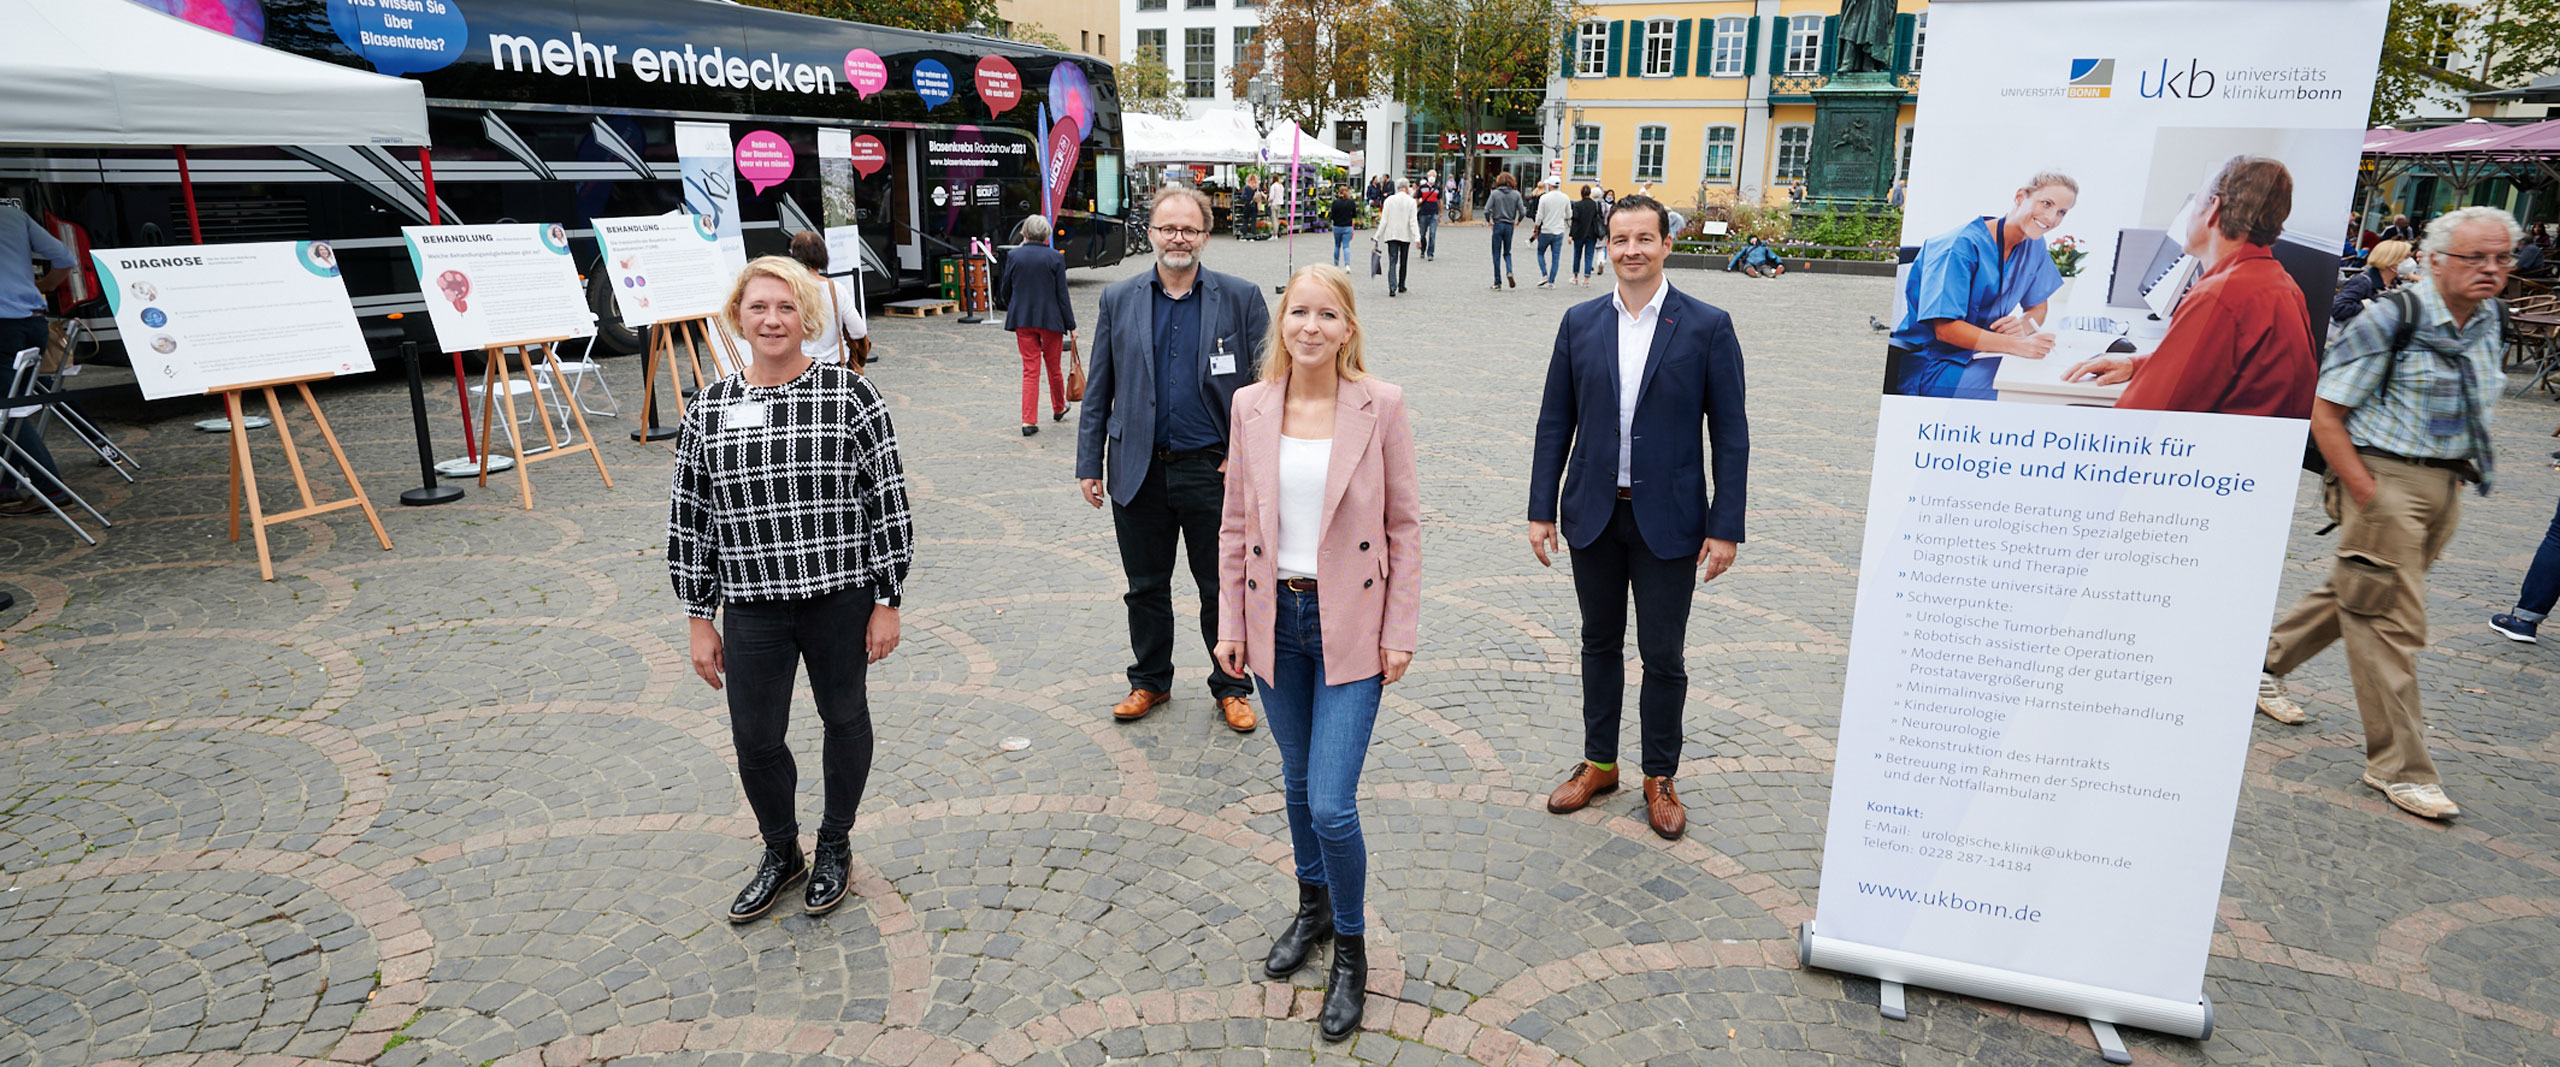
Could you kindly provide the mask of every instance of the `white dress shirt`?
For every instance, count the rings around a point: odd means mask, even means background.
[[[1320,527],[1332,439],[1302,439],[1283,435],[1280,439],[1278,470],[1279,513],[1276,573],[1281,578],[1316,578],[1323,532]]]
[[[1619,398],[1618,406],[1620,441],[1618,449],[1617,483],[1621,488],[1631,487],[1632,424],[1647,360],[1670,285],[1664,280],[1658,282],[1650,300],[1641,307],[1630,311],[1623,301],[1623,289],[1613,287],[1611,303],[1616,315]]]

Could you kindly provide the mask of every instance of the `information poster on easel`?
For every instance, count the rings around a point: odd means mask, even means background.
[[[91,253],[145,399],[197,396],[225,387],[286,378],[367,372],[374,367],[330,246],[322,242],[271,242],[250,244],[98,250]]]
[[[624,322],[636,326],[719,314],[731,278],[713,223],[708,216],[679,213],[657,216],[594,219],[595,231],[604,256],[604,270]]]
[[[412,226],[403,230],[441,350],[468,351],[531,339],[591,336],[595,327],[562,225],[537,223],[464,226]]]

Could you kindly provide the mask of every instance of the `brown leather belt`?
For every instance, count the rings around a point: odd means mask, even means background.
[[[1622,486],[1617,488],[1616,493],[1618,499],[1623,500],[1632,500],[1632,495],[1631,488]]]
[[[1279,585],[1288,590],[1301,593],[1312,593],[1317,591],[1318,585],[1317,580],[1313,578],[1297,577],[1279,578]]]

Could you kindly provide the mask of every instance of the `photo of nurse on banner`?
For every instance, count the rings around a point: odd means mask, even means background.
[[[2068,145],[2041,139],[2035,149],[2058,157],[2048,165],[2004,172],[1970,167],[1958,187],[1913,197],[1897,274],[1895,313],[1882,386],[1891,395],[2308,418],[2328,316],[2344,234],[2335,207],[2347,201],[2353,174],[2332,162],[2355,157],[2351,132],[2243,128],[2162,128],[2142,166],[2122,167],[2123,145],[2109,145],[2074,168]]]

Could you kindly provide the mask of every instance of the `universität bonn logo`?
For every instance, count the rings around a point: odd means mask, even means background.
[[[2111,58],[2097,59],[2075,59],[2071,61],[2066,95],[2070,98],[2106,98],[2110,96],[2115,70],[2115,60]]]

